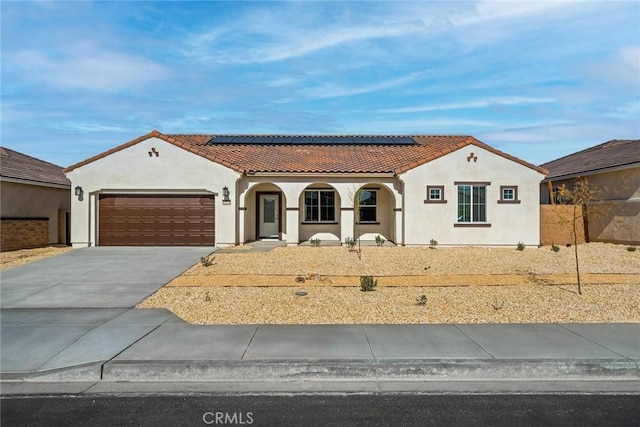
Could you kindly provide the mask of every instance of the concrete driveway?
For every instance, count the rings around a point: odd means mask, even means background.
[[[35,262],[2,272],[0,278],[0,307],[5,308],[128,308],[133,307],[187,269],[199,261],[200,257],[205,256],[214,251],[214,247],[94,247],[75,250],[65,254]]]

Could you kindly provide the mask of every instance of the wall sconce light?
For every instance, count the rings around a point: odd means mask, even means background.
[[[79,201],[82,201],[83,199],[83,191],[82,187],[78,185],[79,186],[76,186],[74,190],[75,196],[77,196]]]
[[[223,202],[230,202],[230,197],[229,199],[230,193],[229,188],[225,186],[222,190],[223,196]]]

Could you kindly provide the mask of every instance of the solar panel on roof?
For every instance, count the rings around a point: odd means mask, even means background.
[[[279,144],[285,145],[294,144],[336,145],[413,145],[417,143],[410,136],[334,136],[330,135],[322,136],[301,135],[295,136],[275,136],[264,135],[260,136],[246,135],[217,135],[207,142],[208,145],[221,144]]]

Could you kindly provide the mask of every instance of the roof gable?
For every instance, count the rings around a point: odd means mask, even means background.
[[[8,148],[0,147],[0,176],[23,181],[31,181],[35,183],[70,186],[70,181],[66,178],[62,172],[63,168],[57,165],[29,156]]]
[[[599,170],[606,169],[628,165],[636,163],[640,163],[640,140],[612,140],[563,157],[541,165],[543,167],[549,171],[549,178],[588,173],[592,173]]]
[[[69,167],[64,171],[67,172],[153,137],[158,138],[241,173],[314,173],[337,174],[345,173],[400,174],[435,159],[471,144],[478,146],[544,174],[545,170],[495,149],[469,136],[462,136],[350,135],[335,136],[321,135],[207,135],[181,134],[165,135],[155,131],[106,152]]]

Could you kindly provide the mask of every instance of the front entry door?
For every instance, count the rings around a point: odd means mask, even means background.
[[[259,233],[261,238],[279,238],[279,195],[259,195]]]

